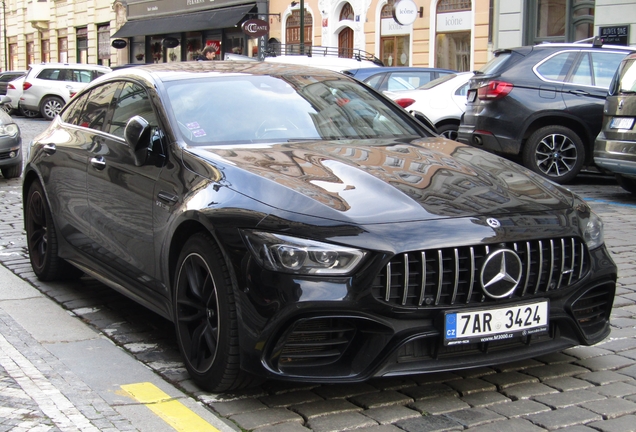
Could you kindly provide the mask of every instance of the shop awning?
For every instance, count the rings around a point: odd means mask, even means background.
[[[235,26],[254,6],[253,4],[213,10],[166,17],[146,19],[134,20],[126,22],[111,38],[123,38],[135,36],[142,36],[217,29]]]

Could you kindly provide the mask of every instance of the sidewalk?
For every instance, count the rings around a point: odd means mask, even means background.
[[[225,423],[200,404],[160,378],[155,373],[45,296],[4,267],[0,265],[0,430],[25,431],[139,431],[144,432],[183,431],[187,430],[233,432],[239,429]]]

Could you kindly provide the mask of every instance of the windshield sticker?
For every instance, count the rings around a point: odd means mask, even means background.
[[[186,123],[186,127],[191,130],[199,129],[200,128],[200,124],[199,126],[198,122],[197,122]]]
[[[202,129],[195,129],[197,130],[193,130],[192,133],[194,137],[199,137],[206,136],[206,134],[204,130]]]

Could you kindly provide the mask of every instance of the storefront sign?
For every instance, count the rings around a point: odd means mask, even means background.
[[[167,37],[162,40],[162,45],[166,48],[173,48],[178,47],[180,43],[179,39],[172,37]]]
[[[414,23],[418,15],[419,10],[417,6],[413,0],[399,0],[394,3],[392,12],[394,20],[399,24],[406,26],[410,25]]]
[[[406,26],[401,25],[393,19],[389,18],[381,19],[381,36],[407,35],[411,33],[412,25]]]
[[[447,32],[471,30],[472,28],[472,11],[463,11],[459,12],[437,14],[437,25],[436,32]]]
[[[603,43],[606,44],[620,45],[629,46],[629,24],[620,26],[600,27],[599,32],[599,36],[603,39]]]
[[[140,1],[134,0],[128,2],[128,7],[127,20],[142,18],[146,18],[158,16],[163,16],[171,14],[182,14],[191,12],[242,4],[245,4],[245,0],[216,0],[212,1],[206,0],[144,0]]]
[[[269,31],[269,25],[266,21],[258,19],[251,19],[246,21],[242,25],[242,29],[245,34],[252,38],[268,35]]]
[[[123,39],[116,39],[111,42],[111,46],[116,49],[122,49],[126,47],[127,45],[127,41]]]

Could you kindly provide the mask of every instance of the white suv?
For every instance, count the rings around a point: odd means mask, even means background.
[[[39,111],[45,119],[52,120],[72,96],[94,79],[111,71],[108,67],[97,65],[58,63],[31,64],[23,84],[23,91],[19,103],[21,108],[33,111]]]

